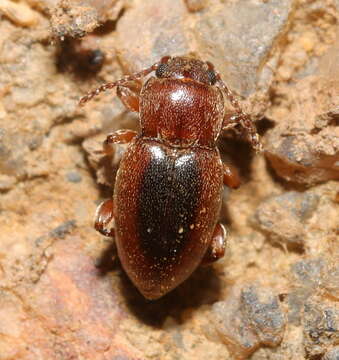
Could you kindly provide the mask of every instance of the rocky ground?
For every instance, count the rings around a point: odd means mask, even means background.
[[[265,360],[339,360],[339,209],[339,69],[338,0],[21,0],[0,0],[0,360],[61,360],[82,359],[113,360],[242,359]],[[242,185],[237,191],[225,189],[222,219],[228,229],[228,247],[226,256],[212,267],[200,268],[182,286],[158,301],[146,302],[128,280],[117,259],[113,240],[100,236],[93,228],[93,217],[97,204],[112,193],[113,176],[124,147],[117,147],[112,159],[98,157],[95,153],[108,132],[120,128],[138,129],[137,115],[127,112],[111,91],[81,108],[77,106],[78,99],[90,89],[149,65],[168,54],[175,55],[190,54],[212,62],[232,89],[243,99],[243,104],[256,121],[265,149],[263,154],[254,156],[247,143],[229,131],[219,140],[222,156],[240,170]]]

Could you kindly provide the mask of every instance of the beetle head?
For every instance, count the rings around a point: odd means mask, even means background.
[[[212,64],[208,62],[204,62],[199,60],[187,57],[174,57],[166,56],[161,59],[160,64],[159,64],[155,73],[158,78],[190,79],[208,85],[214,85],[217,80],[217,76],[215,72]]]

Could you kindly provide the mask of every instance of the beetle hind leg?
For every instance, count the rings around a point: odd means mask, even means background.
[[[95,222],[94,225],[96,230],[105,236],[109,237],[113,237],[114,235],[114,228],[112,227],[107,229],[107,226],[112,222],[114,218],[113,207],[113,201],[112,199],[108,199],[104,201],[97,207],[95,218]]]
[[[210,264],[218,260],[224,256],[226,247],[226,230],[224,226],[222,224],[218,223],[215,227],[211,242],[202,260],[201,265],[205,266]]]

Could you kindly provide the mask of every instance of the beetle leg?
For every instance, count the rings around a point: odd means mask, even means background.
[[[210,264],[216,261],[224,256],[226,247],[226,230],[224,226],[222,224],[218,223],[215,227],[211,242],[202,260],[201,265],[205,266]]]
[[[113,199],[108,199],[101,203],[98,207],[96,211],[95,222],[95,229],[105,236],[113,237],[114,233],[114,229],[112,228],[108,230],[104,227],[112,221],[114,216],[113,211]],[[127,144],[133,140],[137,134],[137,132],[127,129],[122,130],[117,130],[116,132],[109,134],[103,144],[103,148],[102,152],[107,155],[113,154],[113,144]]]
[[[137,94],[132,90],[128,87],[124,87],[118,86],[117,89],[117,94],[120,99],[127,109],[133,112],[139,112],[139,105],[140,99],[138,94]]]
[[[240,126],[239,131],[244,134],[244,135],[250,143],[256,152],[258,153],[262,151],[262,145],[259,138],[259,134],[258,134],[255,126],[249,115],[245,113],[240,109],[236,109],[236,113],[225,121],[224,120],[223,126],[223,130],[227,130],[231,128],[234,128],[239,125]]]
[[[234,94],[221,79],[220,74],[216,73],[217,80],[222,90],[226,96],[229,100],[235,111],[234,115],[229,118],[225,119],[224,118],[223,129],[227,129],[237,127],[235,126],[240,125],[242,132],[250,143],[256,152],[258,153],[262,151],[262,145],[259,138],[256,128],[251,118],[248,114],[244,112]]]
[[[223,181],[224,185],[226,185],[231,188],[237,188],[239,187],[241,183],[239,175],[237,171],[232,165],[228,165],[224,163],[223,164]]]
[[[109,155],[113,154],[113,144],[127,144],[133,140],[133,138],[138,134],[135,131],[127,129],[122,129],[124,130],[118,130],[113,133],[109,134],[106,139],[103,143],[103,150],[98,152],[100,153],[104,153],[105,155]]]
[[[97,207],[95,218],[95,222],[94,225],[96,230],[102,234],[106,236],[110,237],[114,236],[114,229],[112,226],[110,229],[106,229],[106,226],[112,221],[114,217],[113,208],[113,201],[112,199],[108,199],[104,201]]]

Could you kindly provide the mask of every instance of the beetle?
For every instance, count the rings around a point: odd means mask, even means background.
[[[103,145],[103,154],[110,154],[114,144],[130,144],[122,158],[117,172],[113,198],[105,201],[99,206],[96,213],[95,228],[105,236],[115,237],[119,259],[129,277],[145,298],[153,300],[160,298],[186,280],[199,265],[212,263],[224,255],[226,235],[225,227],[218,222],[221,205],[223,183],[234,189],[240,185],[239,177],[233,167],[222,163],[216,142],[222,130],[236,127],[242,131],[257,152],[262,151],[259,137],[249,115],[242,110],[236,98],[223,81],[211,63],[188,57],[179,56],[175,57],[166,56],[148,68],[113,82],[104,84],[80,99],[81,106],[103,91],[117,87],[117,95],[129,110],[139,113],[141,130],[139,134],[131,130],[120,130],[108,135]],[[225,96],[235,110],[231,117],[225,117]],[[153,72],[156,76],[150,76],[145,82],[145,77]],[[108,226],[114,221],[114,226]]]

